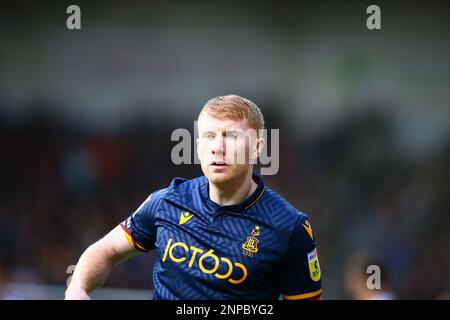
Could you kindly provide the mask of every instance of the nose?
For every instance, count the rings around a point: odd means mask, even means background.
[[[224,156],[226,151],[225,145],[225,141],[223,136],[219,134],[218,133],[215,138],[213,142],[212,141],[212,146],[211,151],[213,155],[220,155]]]

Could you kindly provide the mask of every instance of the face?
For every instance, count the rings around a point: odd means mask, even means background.
[[[226,119],[224,120],[216,118],[205,112],[201,114],[198,123],[198,130],[199,134],[197,150],[203,172],[210,182],[217,184],[225,184],[232,181],[242,180],[251,174],[253,165],[261,151],[264,144],[264,139],[256,137],[256,131],[250,128],[247,119],[239,120]]]

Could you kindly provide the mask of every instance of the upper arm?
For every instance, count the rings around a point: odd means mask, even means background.
[[[128,242],[124,233],[120,225],[118,225],[100,240],[100,245],[104,247],[107,251],[109,255],[114,262],[116,264],[135,256],[141,253],[141,252],[137,250]]]
[[[318,257],[316,239],[306,215],[298,219],[294,227],[283,262],[281,264],[278,279],[283,298],[291,300],[296,299],[315,299],[320,298],[322,291],[321,272]]]

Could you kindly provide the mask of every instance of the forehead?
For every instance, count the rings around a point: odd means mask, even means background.
[[[207,113],[202,113],[198,120],[198,127],[200,132],[209,130],[216,131],[221,131],[233,129],[236,130],[244,130],[244,131],[249,129],[249,123],[247,119],[236,120],[230,119],[221,119],[214,117]]]

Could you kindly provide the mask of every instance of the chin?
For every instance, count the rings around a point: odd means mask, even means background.
[[[210,172],[206,174],[205,174],[208,179],[211,183],[218,184],[225,184],[232,180],[233,176],[229,174],[223,173]]]

